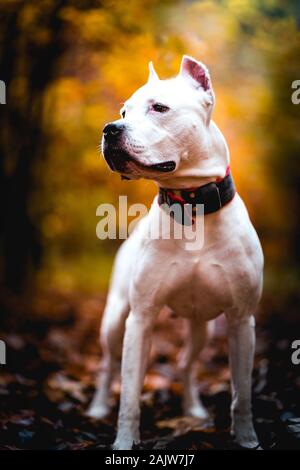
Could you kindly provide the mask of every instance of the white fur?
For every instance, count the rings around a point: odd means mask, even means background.
[[[128,240],[124,242],[117,255],[110,289],[101,329],[101,341],[104,354],[98,389],[89,410],[89,416],[103,418],[109,411],[110,384],[125,330],[122,363],[122,384],[117,436],[114,445],[114,449],[131,449],[132,445],[139,442],[140,396],[146,369],[154,322],[161,309],[167,305],[179,315],[186,317],[190,324],[189,344],[180,364],[184,382],[184,410],[186,414],[203,418],[208,416],[199,399],[194,379],[193,368],[204,343],[207,322],[225,312],[228,323],[229,347],[229,357],[232,374],[232,431],[240,444],[246,447],[253,447],[259,444],[252,424],[251,405],[251,375],[255,344],[254,313],[261,294],[262,284],[263,255],[257,235],[249,219],[247,211],[240,197],[237,193],[233,200],[219,211],[205,216],[204,235],[204,244],[199,250],[187,251],[185,247],[186,239],[154,240],[149,238],[150,228],[162,214],[156,198],[149,213],[138,225]],[[156,174],[133,164],[131,177],[145,177],[155,179],[161,186],[175,188],[199,186],[224,176],[229,160],[229,152],[224,138],[217,126],[210,120],[212,102],[209,94],[181,72],[175,79],[160,81],[152,67],[148,83],[137,91],[126,103],[127,114],[124,120],[129,128],[126,138],[126,148],[139,162],[147,164],[171,160],[176,161],[176,170],[167,174]],[[148,109],[154,100],[170,106],[170,111],[159,116]],[[183,57],[185,61],[194,59]]]

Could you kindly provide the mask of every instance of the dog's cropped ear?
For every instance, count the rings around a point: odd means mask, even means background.
[[[205,102],[208,109],[207,120],[207,124],[209,124],[212,112],[215,102],[215,97],[211,82],[210,74],[206,66],[202,63],[196,60],[191,57],[184,55],[182,59],[179,75],[190,83],[191,85],[197,89],[203,89],[206,93],[206,98]]]
[[[208,70],[206,66],[202,63],[196,60],[191,57],[184,55],[182,59],[179,75],[190,80],[192,84],[196,87],[201,87],[204,91],[212,93],[212,88],[210,75]]]
[[[159,80],[159,78],[154,68],[152,61],[150,61],[148,65],[149,69],[148,83],[154,81]]]

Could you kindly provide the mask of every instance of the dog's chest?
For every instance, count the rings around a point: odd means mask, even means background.
[[[141,250],[134,271],[134,289],[141,302],[150,297],[153,304],[169,306],[177,315],[187,317],[203,315],[203,320],[208,320],[216,317],[232,304],[232,292],[231,285],[232,275],[228,275],[228,261],[224,260],[223,248],[211,250],[203,248],[197,252],[189,252],[183,249],[178,241],[164,240],[162,241],[152,242]]]
[[[204,320],[208,320],[217,316],[224,311],[227,307],[231,305],[232,299],[230,285],[222,264],[213,259],[207,260],[203,257],[191,256],[180,256],[180,254],[172,260],[165,277],[169,278],[166,283],[167,289],[166,295],[167,305],[173,309],[178,315],[187,317],[194,316],[202,316]]]
[[[132,245],[136,250],[132,266],[133,279],[131,292],[133,293],[138,305],[159,306],[167,305],[179,315],[188,317],[196,315],[202,316],[204,320],[209,320],[230,309],[242,299],[245,305],[251,296],[256,293],[261,274],[262,257],[257,237],[252,228],[245,210],[240,200],[236,198],[231,204],[222,209],[222,213],[209,216],[205,221],[205,226],[203,242],[197,245],[191,250],[186,249],[187,239],[151,239],[148,235],[151,227],[155,224],[158,213],[158,205],[153,206],[149,215],[140,226],[140,230],[136,232]]]

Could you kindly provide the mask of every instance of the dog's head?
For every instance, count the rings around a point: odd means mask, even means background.
[[[140,88],[126,101],[121,110],[121,118],[106,125],[103,130],[102,151],[110,168],[128,178],[150,178],[159,181],[171,173],[175,174],[188,162],[192,160],[195,153],[205,153],[207,146],[207,132],[214,103],[214,95],[208,70],[203,64],[188,56],[183,56],[179,74],[174,78],[166,80],[160,80],[153,67],[152,63],[149,64],[149,75],[148,82]]]

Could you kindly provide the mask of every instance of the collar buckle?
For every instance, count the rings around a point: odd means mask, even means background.
[[[217,183],[213,182],[201,187],[201,199],[203,199],[204,203],[204,211],[205,215],[207,213],[214,212],[222,208],[222,203],[220,193],[220,191]]]

